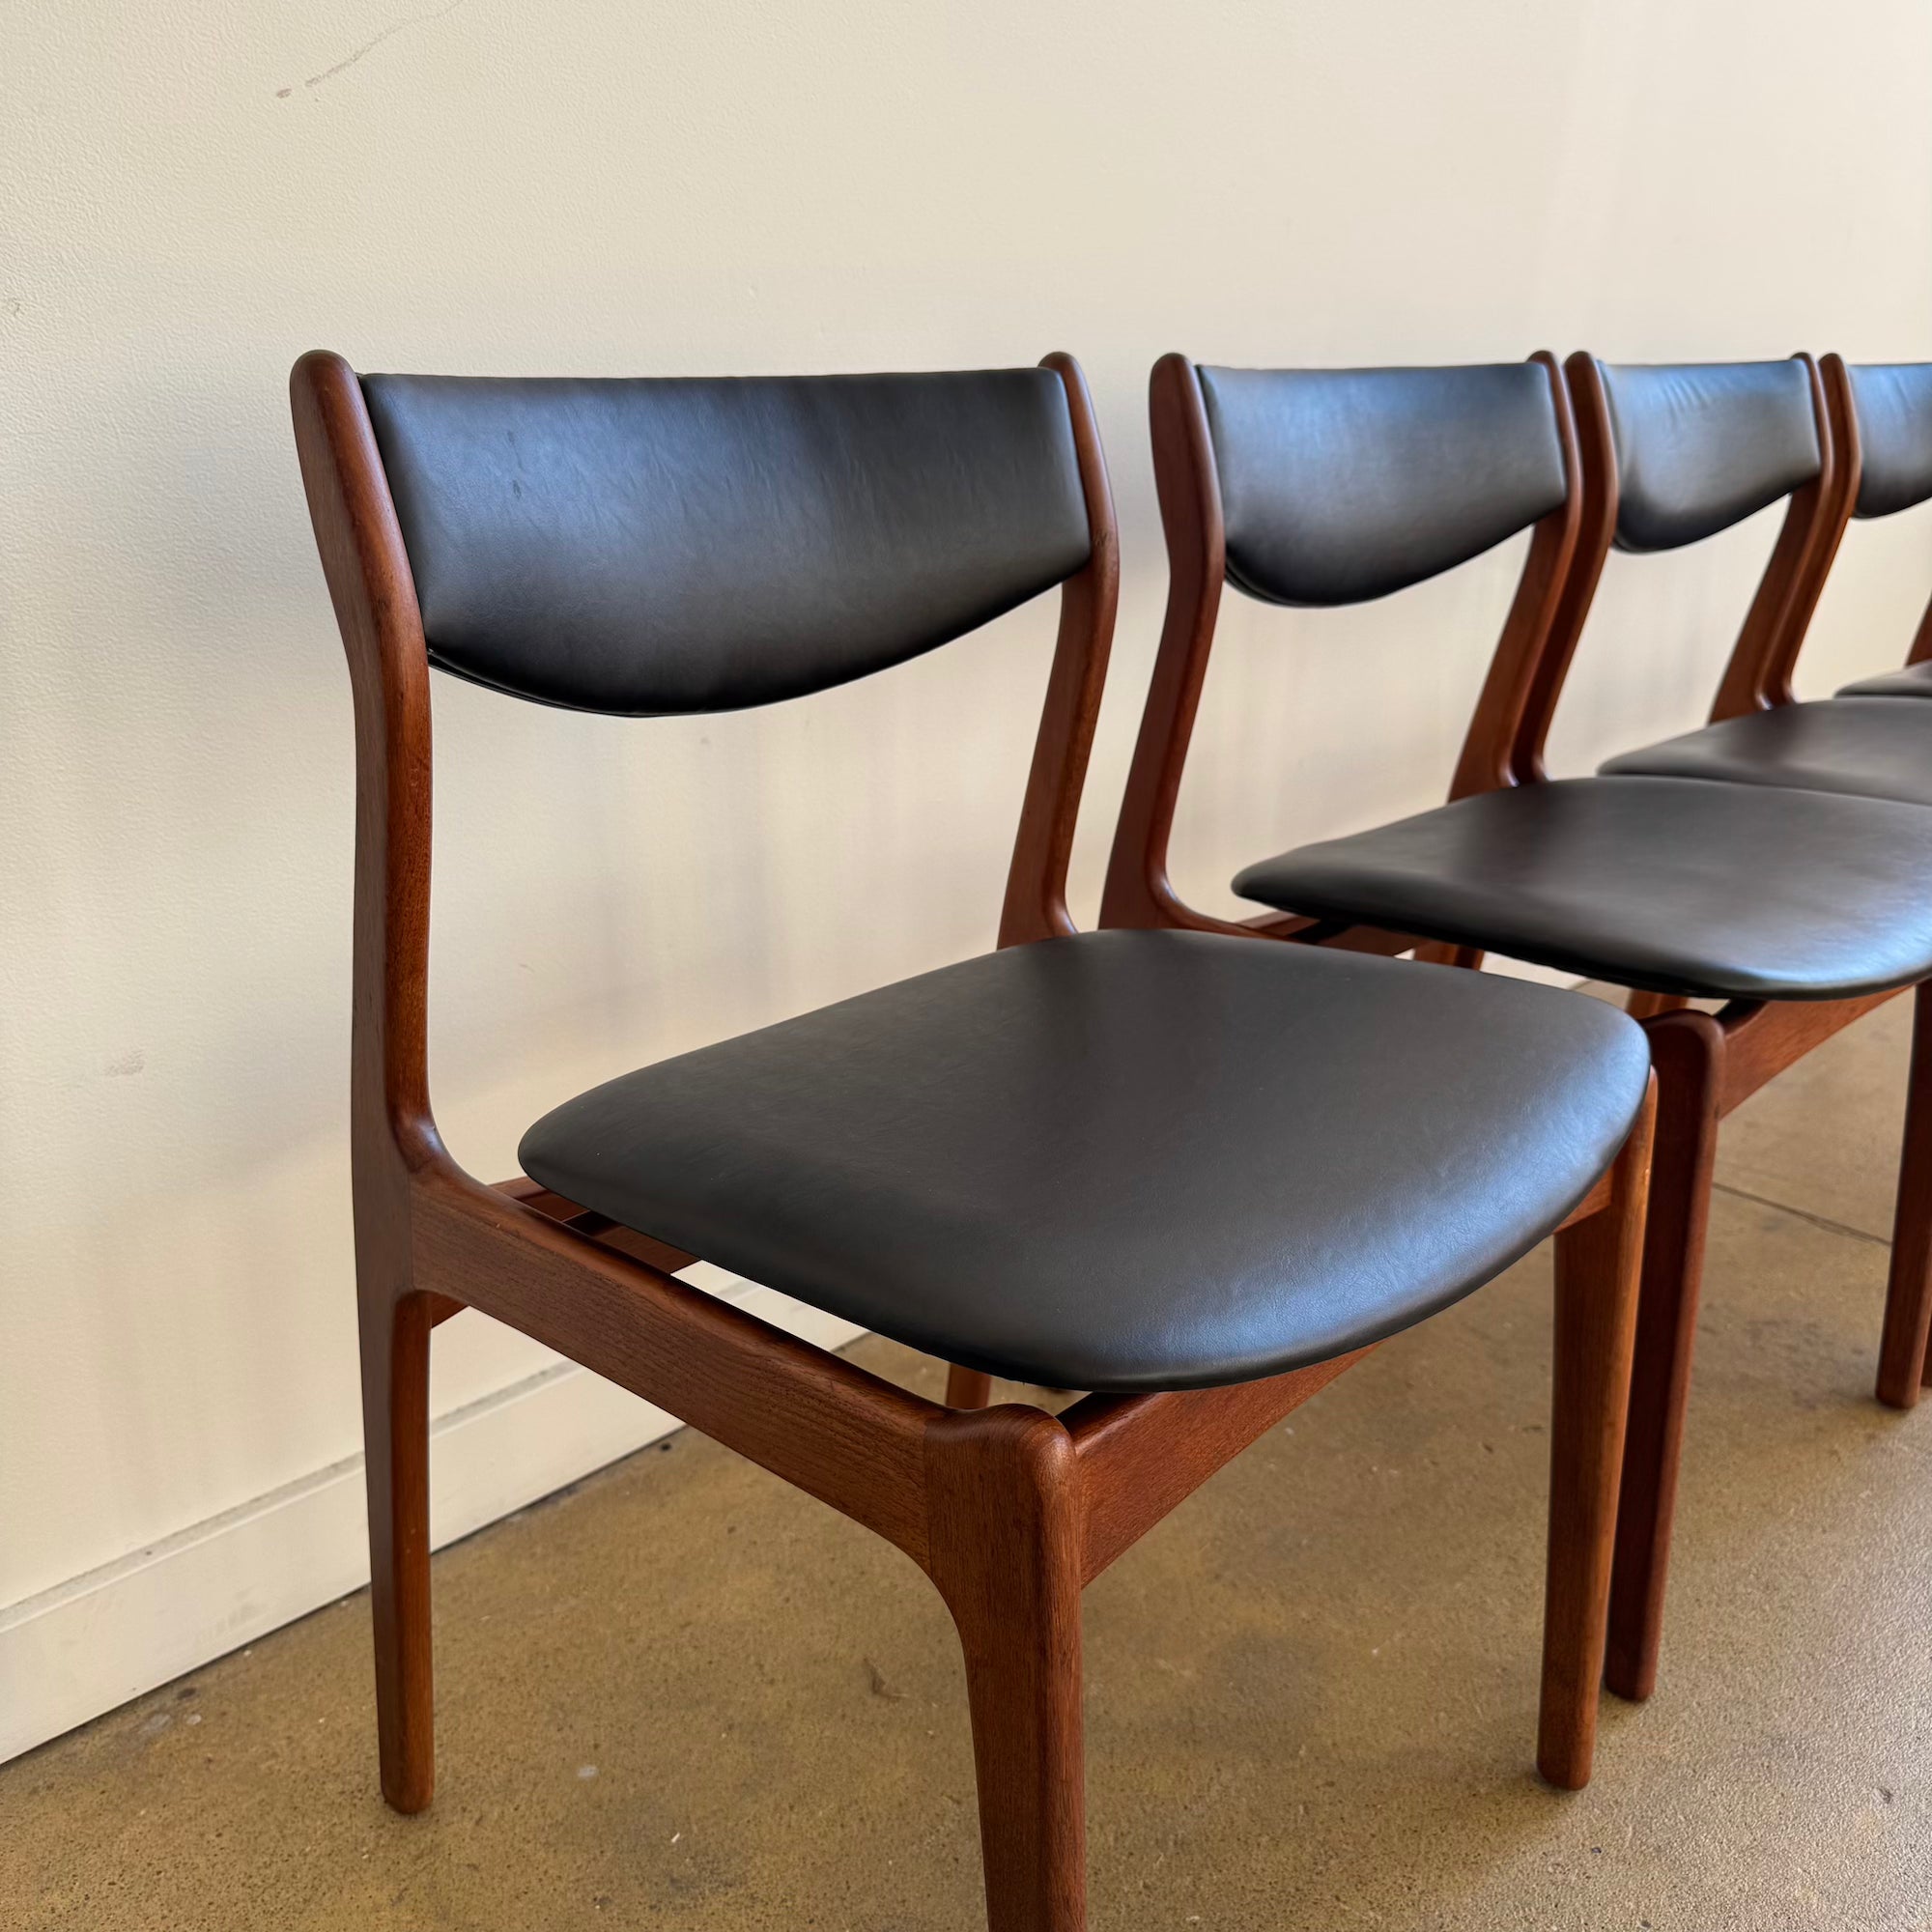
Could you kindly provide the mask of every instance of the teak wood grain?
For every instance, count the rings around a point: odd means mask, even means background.
[[[1647,1021],[1658,1104],[1609,1614],[1606,1682],[1620,1696],[1646,1699],[1654,1689],[1702,1271],[1720,1104],[1725,1035],[1715,1016],[1684,1009]]]
[[[662,1407],[882,1536],[926,1572],[952,1614],[966,1662],[991,1932],[1080,1932],[1086,1920],[1079,1599],[1089,1581],[1223,1463],[1367,1351],[1256,1383],[1170,1395],[1085,1398],[1061,1420],[1027,1406],[990,1405],[989,1378],[955,1368],[947,1406],[915,1396],[674,1278],[697,1258],[612,1222],[521,1177],[492,1187],[467,1175],[442,1145],[431,1109],[426,1062],[431,776],[428,664],[413,582],[357,379],[339,357],[312,354],[296,365],[291,392],[304,485],[353,680],[357,759],[351,1120],[381,1772],[384,1798],[404,1812],[427,1806],[434,1785],[428,1489],[428,1365],[432,1326],[468,1307],[506,1322]],[[1558,1417],[1548,1605],[1541,1758],[1556,1782],[1587,1776],[1604,1619],[1595,1546],[1608,1534],[1603,1447],[1619,1426],[1627,1366],[1615,1344],[1638,1265],[1643,1122],[1611,1176],[1593,1188],[1559,1236]],[[1063,587],[1061,622],[1002,915],[1003,944],[1066,932],[1065,873],[1113,625],[1118,572],[1111,500],[1084,381],[1069,357],[1051,357],[1068,403],[1093,541],[1089,563]],[[1334,940],[1393,951],[1399,936],[1353,929]],[[1268,919],[1238,931],[1275,936]]]
[[[1567,1224],[1556,1236],[1551,1450],[1543,1703],[1538,1765],[1550,1783],[1576,1789],[1587,1782],[1594,1747],[1620,1499],[1656,1121],[1655,1075],[1643,1117],[1619,1157],[1609,1209]]]
[[[1150,1529],[1245,1447],[1371,1351],[1364,1348],[1313,1366],[1230,1389],[1167,1392],[1151,1396],[1088,1395],[1061,1416],[1071,1435],[1079,1463],[1094,1485],[1084,1527],[1083,1579],[1091,1582]]]

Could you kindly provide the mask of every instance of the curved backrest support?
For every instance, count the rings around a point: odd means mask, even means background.
[[[1860,481],[1854,515],[1862,519],[1886,517],[1932,497],[1932,363],[1854,366],[1847,370],[1861,452]]]
[[[1383,596],[1459,565],[1535,523],[1564,503],[1568,483],[1548,375],[1534,362],[1455,367],[1259,371],[1206,367],[1197,370],[1220,485],[1228,580],[1252,596],[1284,605],[1331,607]]]
[[[623,716],[731,710],[810,693],[889,667],[956,638],[1072,576],[1088,562],[1093,543],[1065,390],[1059,374],[1045,368],[969,373],[743,379],[525,380],[371,375],[359,379],[412,567],[431,663],[472,681],[541,702]]]
[[[1823,466],[1809,371],[1803,359],[1773,362],[1680,365],[1599,365],[1608,404],[1618,478],[1617,549],[1640,553],[1674,549],[1714,535],[1818,477]]]

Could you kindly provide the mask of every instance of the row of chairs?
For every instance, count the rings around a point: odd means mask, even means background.
[[[1094,933],[1073,929],[1066,870],[1114,627],[1119,546],[1101,447],[1079,368],[816,379],[573,381],[363,376],[319,353],[293,373],[296,439],[355,694],[358,775],[353,1142],[383,1790],[405,1812],[432,1796],[426,1382],[431,1328],[468,1305],[509,1322],[709,1433],[889,1539],[932,1577],[960,1632],[976,1750],[988,1919],[995,1932],[1076,1932],[1084,1923],[1080,1593],[1208,1474],[1386,1338],[1442,1310],[1555,1234],[1555,1385],[1539,1768],[1573,1789],[1589,1778],[1600,1682],[1637,1699],[1653,1690],[1714,1149],[1719,1119],[1818,1042],[1905,986],[1921,988],[1878,1393],[1908,1407],[1921,1383],[1932,1282],[1932,619],[1900,672],[1821,704],[1793,701],[1791,668],[1846,525],[1932,497],[1932,367],[1848,370],[1836,359],[1650,369],[1576,358],[1471,368],[1246,372],[1165,358],[1151,378],[1151,432],[1171,578],[1166,619]],[[534,701],[633,717],[734,708],[822,691],[944,644],[1057,585],[1061,619],[994,952],[610,1081],[531,1126],[514,1180],[484,1186],[451,1158],[433,1124],[425,1063],[432,668]],[[1236,923],[1191,910],[1168,882],[1166,848],[1224,585],[1274,605],[1349,605],[1431,579],[1528,528],[1525,564],[1444,808],[1250,865],[1235,890],[1264,910]],[[1570,781],[1546,776],[1543,746],[1608,554],[1681,548],[1787,497],[1790,505],[1706,729]],[[701,1257],[952,1363],[943,1406],[789,1337],[674,1278]],[[1489,950],[1632,988],[1633,1009],[1470,970]],[[1088,1392],[1060,1413],[994,1396],[994,1378]]]

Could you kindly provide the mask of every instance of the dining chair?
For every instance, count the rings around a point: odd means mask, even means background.
[[[352,673],[357,765],[351,1124],[382,1787],[397,1810],[421,1811],[433,1793],[426,1377],[432,1327],[467,1307],[491,1315],[652,1402],[886,1538],[931,1577],[958,1629],[976,1753],[987,1916],[994,1932],[1077,1932],[1085,1918],[1080,1606],[1083,1588],[1231,1457],[1386,1338],[1454,1303],[1556,1230],[1554,1399],[1539,1766],[1554,1784],[1579,1786],[1590,1773],[1647,1171],[1651,1107],[1643,1038],[1623,1014],[1563,993],[1308,948],[1270,950],[1204,935],[1074,931],[1065,900],[1068,856],[1113,629],[1118,573],[1114,512],[1085,382],[1065,355],[1032,370],[810,379],[531,381],[367,375],[316,352],[291,377],[296,432],[311,516]],[[619,716],[689,714],[799,698],[917,657],[1058,585],[1059,628],[999,925],[999,950],[620,1076],[556,1106],[523,1138],[524,1176],[486,1186],[457,1165],[433,1123],[425,1058],[430,867],[431,667],[522,699]],[[1086,1392],[1060,1415],[1020,1402],[958,1408],[924,1400],[675,1278],[699,1257],[967,1370]]]
[[[1848,524],[1892,516],[1932,498],[1932,365],[1849,367],[1835,355],[1820,360],[1813,406],[1818,431],[1835,450],[1835,477],[1807,506],[1795,497],[1785,529],[1806,524],[1806,563],[1782,585],[1782,609],[1757,637],[1740,639],[1708,724],[1699,729],[1616,756],[1600,767],[1607,773],[1643,773],[1832,791],[1932,805],[1932,707],[1879,704],[1881,696],[1932,696],[1932,607],[1921,620],[1903,669],[1849,683],[1833,698],[1800,702],[1792,687],[1793,672]],[[1633,440],[1629,432],[1617,440],[1620,452]]]
[[[1854,455],[1846,521],[1885,519],[1932,499],[1932,363],[1848,365],[1837,355],[1829,355],[1821,359],[1828,399]],[[1928,603],[1913,638],[1903,669],[1856,681],[1842,688],[1838,696],[1932,696],[1932,603]]]
[[[1523,363],[1449,368],[1241,370],[1163,357],[1151,378],[1151,427],[1171,577],[1165,621],[1107,872],[1100,923],[1418,952],[1471,968],[1490,951],[1659,997],[1644,1025],[1659,1084],[1657,1139],[1611,1604],[1605,1682],[1633,1699],[1654,1690],[1718,1122],[1786,1065],[1899,989],[1932,977],[1932,841],[1923,810],[1897,802],[1654,777],[1548,778],[1545,740],[1609,550],[1650,551],[1695,541],[1796,492],[1771,569],[1746,618],[1744,651],[1777,634],[1791,584],[1814,557],[1816,501],[1831,489],[1829,453],[1812,421],[1808,364],[1749,365],[1723,373],[1613,370],[1541,354]],[[1168,877],[1168,842],[1225,584],[1263,603],[1317,609],[1393,595],[1528,531],[1522,570],[1443,806],[1363,833],[1309,844],[1244,867],[1233,891],[1267,910],[1236,923],[1191,908]],[[1932,1241],[1894,1256],[1885,1341],[1888,1357],[1920,1354],[1932,1297]],[[1932,1132],[1918,1112],[1905,1147],[1901,1198],[1932,1191]],[[1646,460],[1620,477],[1599,388],[1619,401],[1618,433],[1641,426]],[[1691,998],[1723,1002],[1716,1015],[1686,1005]],[[1771,429],[1740,437],[1764,412]]]
[[[1807,356],[1753,369],[1781,376],[1782,399],[1768,381],[1697,452],[1707,463],[1764,442],[1779,417],[1794,445],[1802,429],[1799,374],[1815,437],[1826,457],[1817,475],[1795,491],[1747,624],[1739,636],[1707,726],[1612,758],[1600,771],[1845,794],[1932,808],[1932,707],[1888,701],[1888,694],[1931,695],[1932,613],[1921,623],[1905,669],[1854,684],[1833,698],[1800,702],[1791,685],[1795,667],[1849,521],[1892,516],[1932,497],[1932,368],[1917,365],[1848,368],[1841,357],[1827,355],[1813,369]],[[1900,1410],[1914,1406],[1932,1368],[1926,1344],[1932,1320],[1932,980],[1916,987],[1904,1145],[1894,1208],[1888,1297],[1875,1385],[1877,1400]],[[1577,407],[1593,425],[1592,447],[1602,452],[1598,493],[1616,492],[1619,473],[1654,461],[1661,441],[1690,447],[1689,411],[1673,415],[1633,408],[1626,393],[1633,379],[1662,378],[1697,385],[1736,377],[1719,366],[1633,373],[1579,359],[1572,368]]]

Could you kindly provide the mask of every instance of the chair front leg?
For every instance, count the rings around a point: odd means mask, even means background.
[[[1605,1681],[1619,1695],[1641,1701],[1655,1686],[1676,1488],[1691,1368],[1719,1111],[1725,1037],[1716,1018],[1695,1009],[1680,1009],[1645,1022],[1657,1082],[1656,1133],[1612,1577]]]
[[[358,1261],[358,1304],[381,1781],[386,1803],[406,1815],[422,1811],[431,1803],[434,1783],[433,1691],[430,1593],[429,1470],[429,1354],[433,1309],[428,1295],[396,1289],[397,1272],[363,1256]]]
[[[1625,1009],[1632,1018],[1641,1021],[1685,1009],[1690,1004],[1684,996],[1635,989],[1626,995]]]
[[[1590,1777],[1604,1668],[1612,1561],[1629,1403],[1655,1115],[1654,1090],[1618,1158],[1610,1203],[1597,1213],[1561,1231],[1556,1237],[1552,1417],[1547,1594],[1538,1765],[1543,1776],[1563,1789],[1582,1789]]]
[[[1085,1932],[1086,1893],[1081,1637],[1084,1526],[1073,1439],[1058,1420],[1037,1409],[1004,1406],[944,1416],[927,1429],[928,1569],[953,1617],[963,1650],[974,1738],[988,1932]]]
[[[955,1409],[981,1409],[992,1403],[993,1379],[989,1374],[965,1368],[952,1363],[949,1367],[945,1400],[948,1407]]]
[[[1899,1171],[1886,1310],[1875,1395],[1882,1404],[1904,1410],[1916,1406],[1921,1384],[1932,1378],[1932,1363],[1927,1360],[1928,1330],[1932,1330],[1932,981],[1916,988],[1905,1131]]]

